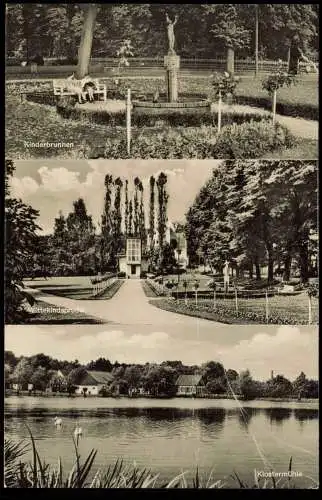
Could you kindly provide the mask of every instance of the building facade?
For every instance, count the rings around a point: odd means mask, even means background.
[[[205,386],[202,375],[180,375],[176,382],[176,396],[181,396],[190,397],[203,395],[205,392]]]
[[[96,371],[92,371],[86,370],[85,374],[76,386],[75,395],[98,396],[101,390],[104,389],[109,390],[110,387],[114,379],[113,375],[108,372]]]
[[[146,259],[143,258],[142,253],[142,243],[140,238],[129,237],[126,241],[126,253],[118,255],[119,265],[119,271],[125,273],[126,277],[133,278],[140,278],[142,272],[147,272],[147,264]]]

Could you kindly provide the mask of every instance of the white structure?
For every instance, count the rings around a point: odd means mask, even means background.
[[[96,371],[92,371],[86,370],[86,373],[82,379],[81,379],[76,387],[75,394],[78,395],[85,395],[83,394],[95,396],[99,395],[100,390],[104,388],[108,389],[114,379],[113,375],[108,372]]]
[[[140,278],[141,271],[146,270],[145,261],[142,257],[142,246],[140,238],[129,237],[126,241],[126,253],[119,255],[119,271],[125,273],[127,277],[134,278]]]

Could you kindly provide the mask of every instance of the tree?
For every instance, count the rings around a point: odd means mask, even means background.
[[[28,263],[34,254],[37,243],[37,231],[42,229],[35,223],[40,213],[28,205],[24,204],[21,200],[10,197],[10,180],[14,173],[15,168],[14,163],[10,160],[6,160],[5,165],[5,222],[6,244],[5,267],[5,322],[10,323],[23,320],[25,313],[22,305],[24,300],[28,301],[30,305],[34,305],[34,299],[27,293],[23,289],[23,279],[28,273]]]
[[[33,389],[36,390],[44,391],[46,388],[48,384],[49,380],[48,374],[46,368],[42,367],[43,366],[38,366],[34,372],[33,370],[33,372],[29,382],[33,384]]]
[[[122,246],[122,223],[121,202],[121,198],[123,183],[119,176],[118,178],[115,179],[114,184],[116,191],[114,199],[114,210],[112,215],[113,219],[113,254],[115,258],[120,251]]]
[[[22,389],[26,389],[27,385],[31,382],[31,378],[33,374],[33,370],[28,359],[23,357],[20,360],[16,366],[13,372],[12,377],[13,381],[19,385]]]
[[[242,396],[247,400],[255,399],[259,394],[258,390],[258,386],[251,376],[249,370],[246,370],[240,373],[240,391]]]
[[[105,186],[105,191],[104,210],[102,215],[101,230],[101,270],[105,269],[106,270],[110,264],[110,263],[114,264],[113,245],[113,234],[112,211],[112,194],[113,178],[110,174],[106,174],[104,182]]]
[[[129,209],[128,190],[128,180],[126,180],[125,183],[125,212],[124,216],[125,226],[125,235],[128,236],[129,234]]]
[[[152,250],[154,246],[155,230],[155,180],[154,176],[151,176],[149,181],[150,189],[150,195],[149,216],[149,230],[150,246],[150,250]]]
[[[135,193],[134,191],[133,208],[134,212],[133,219],[134,231],[134,235],[136,238],[139,234],[139,228],[140,224],[139,217],[139,205],[138,194],[141,181],[138,177],[135,177],[134,181]]]
[[[161,264],[163,257],[163,253],[166,231],[166,226],[168,218],[167,215],[167,205],[169,196],[166,190],[167,176],[161,171],[156,182],[158,193],[158,222],[157,226],[158,230],[158,241],[160,260]]]
[[[207,13],[214,15],[214,22],[211,29],[211,32],[216,40],[223,45],[227,52],[227,59],[226,68],[229,73],[234,73],[234,56],[235,50],[243,48],[248,46],[250,41],[250,34],[241,22],[241,17],[239,11],[242,6],[236,4],[210,5],[207,4],[203,6]]]
[[[76,75],[76,79],[81,79],[88,75],[89,71],[89,67],[92,45],[94,31],[98,8],[98,4],[87,4],[83,6],[84,12],[84,20],[83,29],[78,55],[78,65]]]
[[[208,393],[213,394],[222,394],[226,392],[226,386],[224,380],[221,378],[214,378],[216,379],[209,380],[206,385],[206,389]]]
[[[292,386],[291,382],[282,375],[278,375],[268,381],[267,382],[267,394],[272,397],[283,397],[290,396],[292,393]]]
[[[96,270],[96,246],[95,229],[92,221],[92,217],[88,215],[84,200],[80,198],[73,203],[74,210],[67,216],[66,223],[66,227],[68,234],[68,248],[71,255],[71,263],[74,273],[77,275],[83,274],[88,275],[92,275]]]
[[[219,379],[220,379],[225,376],[225,371],[223,366],[220,362],[210,361],[203,365],[203,376],[206,383],[212,380]]]
[[[93,370],[111,372],[112,368],[112,366],[111,362],[107,359],[99,357],[96,361],[92,361],[85,367],[89,370]]]

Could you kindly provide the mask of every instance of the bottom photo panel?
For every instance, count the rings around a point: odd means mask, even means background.
[[[318,328],[313,326],[229,325],[205,329],[198,318],[187,329],[185,323],[170,323],[155,328],[151,325],[8,325],[5,331],[5,465],[5,487],[10,488],[199,488],[317,489],[319,485],[318,444],[319,438],[318,391]]]

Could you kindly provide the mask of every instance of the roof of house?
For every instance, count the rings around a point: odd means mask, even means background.
[[[180,375],[177,380],[176,383],[177,386],[195,386],[199,385],[202,380],[202,375]]]
[[[86,370],[86,376],[82,379],[78,385],[98,385],[102,384],[102,385],[111,383],[114,379],[113,375],[110,372]]]

